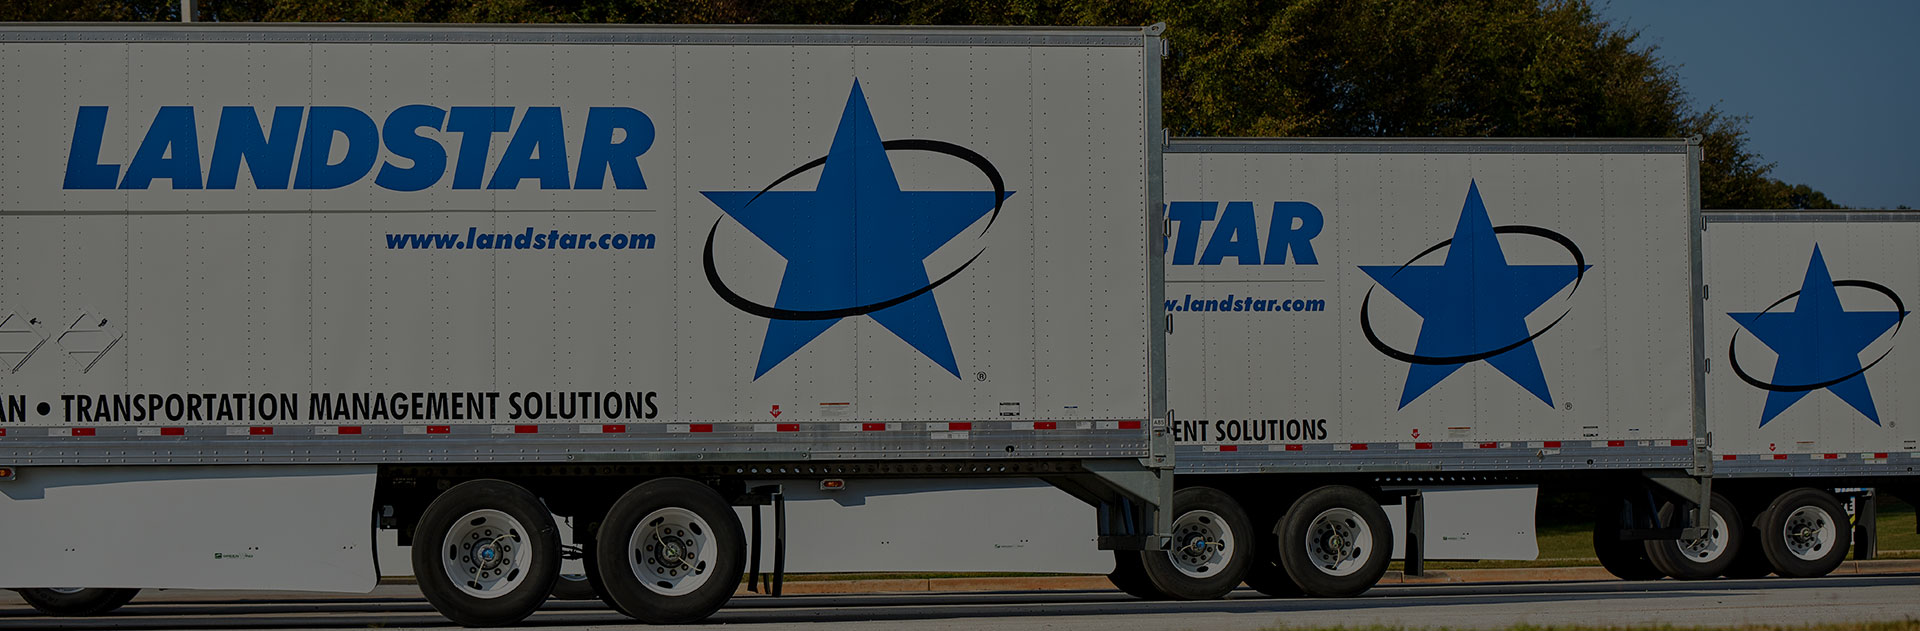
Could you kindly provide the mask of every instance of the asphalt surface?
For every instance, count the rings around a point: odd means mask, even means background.
[[[1614,625],[1641,623],[1709,627],[1754,623],[1783,625],[1920,619],[1920,574],[1732,581],[1570,582],[1379,587],[1360,597],[1345,599],[1268,599],[1245,589],[1220,602],[1142,602],[1113,591],[1076,591],[739,597],[705,624],[686,628],[864,630],[882,631],[1004,629],[1115,631],[1181,629],[1212,631],[1381,625],[1421,628],[1501,628],[1520,623]],[[252,592],[149,591],[112,617],[81,619],[40,617],[9,591],[0,596],[0,629],[81,630],[451,628],[410,586],[383,586],[370,595],[345,596]],[[593,602],[552,602],[520,628],[670,629],[640,625]]]

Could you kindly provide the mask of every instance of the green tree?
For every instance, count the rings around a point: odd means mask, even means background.
[[[1135,25],[1166,21],[1172,54],[1164,70],[1164,122],[1178,134],[1216,136],[1701,137],[1703,205],[1709,208],[1828,208],[1837,206],[1820,191],[1771,178],[1772,164],[1747,148],[1746,118],[1693,106],[1676,73],[1636,32],[1616,27],[1599,17],[1587,0],[1157,0],[656,0],[200,0],[200,20],[226,21],[395,22],[514,22],[989,25]],[[176,20],[175,3],[167,0],[41,0],[0,7],[0,20]]]

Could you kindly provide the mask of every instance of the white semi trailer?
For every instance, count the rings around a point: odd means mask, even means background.
[[[1096,506],[1103,548],[1157,546],[1172,482],[1164,399],[1159,226],[1159,28],[1050,29],[115,25],[0,25],[0,478],[0,583],[55,614],[111,611],[142,587],[368,591],[376,583],[375,527],[398,528],[428,600],[454,622],[478,626],[514,623],[537,609],[554,587],[564,544],[579,544],[599,593],[612,607],[649,623],[698,621],[726,603],[765,536],[743,532],[730,506],[773,505],[780,534],[781,478],[1042,479]],[[554,514],[579,524],[573,542],[558,541]]]
[[[1344,595],[1367,590],[1397,555],[1417,574],[1422,558],[1529,558],[1533,553],[1531,495],[1460,494],[1461,490],[1534,487],[1593,492],[1600,561],[1621,577],[1816,576],[1832,571],[1847,555],[1853,530],[1839,489],[1886,489],[1913,498],[1920,450],[1909,413],[1920,408],[1911,387],[1920,359],[1899,335],[1907,297],[1920,295],[1920,213],[1702,212],[1698,206],[1698,145],[1682,140],[1184,139],[1166,148],[1168,374],[1178,466],[1173,552],[1121,552],[1113,578],[1122,589],[1147,597],[1212,598],[1242,581],[1268,594]],[[1406,526],[1391,526],[1381,504],[1402,504]],[[1871,554],[1871,514],[1860,520],[1861,554]],[[1687,513],[1703,502],[1713,510],[1696,528]]]
[[[1594,498],[1596,552],[1621,578],[1816,576],[1832,571],[1849,552],[1872,555],[1872,513],[1842,508],[1874,488],[1914,498],[1920,454],[1913,418],[1920,358],[1900,334],[1911,296],[1920,295],[1920,214],[1909,212],[1699,211],[1696,190],[1698,147],[1684,140],[1176,139],[1166,148],[1168,373],[1178,466],[1172,550],[1114,552],[1110,567],[1086,534],[1036,526],[1074,523],[1082,509],[1041,488],[969,489],[968,505],[998,504],[1035,526],[1015,538],[978,518],[954,517],[930,538],[952,543],[946,557],[864,545],[867,554],[807,553],[793,567],[814,570],[952,570],[1109,571],[1117,587],[1147,598],[1209,598],[1244,583],[1269,594],[1349,595],[1371,587],[1395,557],[1417,573],[1424,559],[1534,559],[1535,490],[1584,492]],[[893,486],[859,485],[810,493],[794,514],[822,532],[862,533],[862,526],[930,510]],[[1711,523],[1690,531],[1685,512],[1710,492]],[[872,505],[856,511],[821,510],[850,504]]]
[[[1709,464],[1694,368],[1701,362],[1696,329],[1697,147],[1683,140],[1266,140],[1182,139],[1167,147],[1167,308],[1172,324],[1168,377],[1181,482],[1174,509],[1175,554],[1121,554],[1115,584],[1141,596],[1213,597],[1242,582],[1272,594],[1350,595],[1369,589],[1382,575],[1397,546],[1415,572],[1424,557],[1531,558],[1532,488],[1564,479],[1599,485],[1670,481],[1675,501],[1700,496]],[[1499,502],[1524,502],[1524,511],[1473,510],[1479,517],[1426,532],[1427,505],[1487,497],[1436,493],[1477,487],[1518,489]],[[1383,504],[1403,504],[1410,534],[1398,547]],[[1683,535],[1684,511],[1645,536]],[[1479,550],[1427,551],[1421,545],[1460,548],[1450,540],[1480,540]]]

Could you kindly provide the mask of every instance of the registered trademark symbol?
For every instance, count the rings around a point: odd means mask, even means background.
[[[984,382],[988,379],[988,375],[985,371],[980,371],[975,373],[976,381]]]

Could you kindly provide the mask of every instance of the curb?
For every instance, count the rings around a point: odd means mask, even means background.
[[[1072,576],[852,580],[844,581],[808,581],[788,582],[783,585],[783,595],[826,594],[941,593],[1005,591],[1071,591],[1112,590],[1112,585],[1104,575],[1078,575]],[[1399,571],[1388,572],[1379,583],[1385,585],[1543,582],[1557,581],[1572,582],[1615,580],[1603,567],[1469,569],[1425,572],[1422,576],[1410,577]],[[1920,573],[1920,559],[1847,561],[1832,575],[1859,575]],[[765,596],[748,592],[743,585],[735,596]]]

